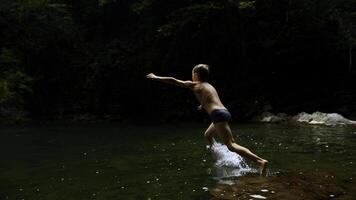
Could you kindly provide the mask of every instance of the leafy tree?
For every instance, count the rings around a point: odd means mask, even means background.
[[[331,91],[353,91],[355,88],[353,60],[355,51],[355,2],[351,0],[331,0],[321,1],[313,0],[263,1],[241,0],[128,0],[124,1],[112,0],[0,0],[0,103],[2,109],[13,107],[30,113],[32,118],[47,119],[80,113],[89,113],[102,116],[111,115],[130,116],[137,117],[136,113],[151,115],[172,112],[193,115],[188,106],[195,107],[195,98],[172,98],[164,93],[174,96],[189,95],[180,90],[173,90],[168,86],[159,85],[148,83],[144,76],[147,72],[155,72],[189,79],[191,67],[198,63],[207,63],[212,65],[212,74],[211,81],[218,87],[225,102],[232,110],[237,109],[243,118],[258,112],[266,101],[279,106],[280,111],[295,112],[306,109],[306,96],[310,99],[330,98],[323,107],[322,103],[311,103],[309,109],[328,109],[327,102],[337,102],[329,95]],[[313,87],[321,83],[323,87],[317,90]],[[350,96],[349,105],[354,100]]]
[[[25,103],[25,96],[31,93],[31,87],[30,85],[32,80],[29,76],[24,73],[20,62],[16,57],[12,51],[7,49],[2,49],[0,56],[0,112],[1,110],[0,117],[11,118],[18,120],[20,120],[25,117],[24,107]]]

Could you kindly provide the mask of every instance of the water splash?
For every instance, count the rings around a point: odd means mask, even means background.
[[[236,177],[241,176],[249,172],[255,172],[256,170],[250,168],[248,165],[241,156],[236,153],[232,152],[228,149],[226,145],[219,143],[215,142],[210,148],[213,158],[215,161],[216,174],[216,178],[221,179],[221,178]]]

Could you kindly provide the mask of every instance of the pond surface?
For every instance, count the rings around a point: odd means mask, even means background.
[[[356,162],[356,129],[343,127],[298,126],[275,124],[233,124],[231,127],[237,142],[270,161],[268,177],[261,177],[254,169],[258,167],[253,163],[246,161],[251,170],[241,176],[220,177],[212,155],[207,148],[202,134],[209,124],[134,125],[100,124],[98,125],[50,125],[30,127],[3,127],[0,132],[0,199],[31,199],[40,200],[63,199],[68,200],[93,199],[231,199],[353,199],[356,194],[356,173],[354,169]]]

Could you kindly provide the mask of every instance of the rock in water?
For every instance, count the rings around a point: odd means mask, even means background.
[[[306,123],[316,125],[336,126],[341,125],[356,125],[356,121],[353,121],[345,118],[341,115],[336,113],[329,113],[315,112],[311,114],[310,114],[303,112],[293,117],[293,120],[297,122]]]
[[[254,120],[261,122],[273,123],[286,122],[294,122],[315,125],[337,126],[352,125],[356,125],[356,121],[353,121],[343,117],[343,116],[337,113],[329,113],[315,112],[311,114],[304,112],[302,112],[292,117],[289,116],[283,113],[279,113],[276,115],[272,113],[266,112],[265,112],[260,115],[256,117],[255,118]]]

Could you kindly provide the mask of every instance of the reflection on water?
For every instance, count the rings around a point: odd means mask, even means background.
[[[205,142],[202,132],[206,129],[205,125],[189,124],[153,126],[140,126],[108,124],[100,125],[83,125],[77,126],[53,125],[34,127],[10,128],[1,128],[0,134],[0,199],[256,199],[261,196],[270,199],[352,199],[356,194],[355,173],[354,168],[356,151],[354,147],[356,140],[356,129],[341,127],[296,126],[259,124],[231,125],[237,142],[269,160],[271,175],[267,177],[258,176],[256,165],[227,150],[225,146],[218,144],[212,149],[213,153],[205,149]]]

